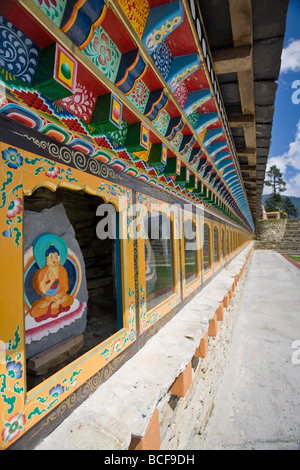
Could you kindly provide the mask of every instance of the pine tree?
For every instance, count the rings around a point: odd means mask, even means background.
[[[265,208],[266,212],[273,212],[277,211],[280,212],[280,218],[293,218],[297,217],[298,213],[297,209],[288,197],[283,197],[279,194],[286,191],[286,183],[283,178],[283,176],[279,169],[274,165],[267,171],[266,175],[265,186],[272,186],[272,194],[265,202]]]
[[[284,197],[286,198],[283,198],[282,206],[282,210],[286,213],[288,218],[296,218],[298,215],[298,211],[294,204],[291,201],[289,197]]]
[[[281,194],[272,194],[265,202],[265,208],[266,212],[276,212],[281,210],[282,206],[282,200],[283,198],[279,195]]]
[[[286,191],[286,184],[283,178],[281,177],[283,176],[279,169],[274,165],[270,167],[266,174],[265,186],[271,186],[273,191],[273,195]]]

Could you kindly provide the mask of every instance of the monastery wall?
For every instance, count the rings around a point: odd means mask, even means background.
[[[300,220],[276,219],[278,220],[260,220],[257,225],[255,247],[258,249],[272,249],[283,253],[287,253],[291,254],[300,252]]]
[[[213,410],[215,397],[224,369],[237,313],[237,309],[250,264],[253,247],[252,243],[245,246],[243,250],[211,281],[179,313],[148,341],[146,345],[101,386],[49,435],[37,445],[36,450],[51,449],[63,449],[158,450],[193,449],[193,439],[202,435]],[[120,415],[124,424],[120,427]],[[223,299],[220,303],[217,298]]]
[[[228,307],[224,311],[223,320],[218,322],[218,330],[215,337],[211,336],[209,339],[206,357],[202,358],[194,357],[192,361],[193,375],[193,379],[187,394],[182,398],[171,396],[170,401],[166,404],[161,403],[161,412],[162,418],[160,424],[161,437],[162,441],[161,445],[161,449],[167,450],[186,449],[186,450],[198,448],[201,443],[207,425],[214,408],[214,401],[226,365],[227,357],[236,320],[238,308],[247,278],[252,256],[249,259],[245,264],[242,274],[230,300]]]

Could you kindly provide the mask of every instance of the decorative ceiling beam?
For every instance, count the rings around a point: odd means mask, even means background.
[[[256,184],[256,178],[251,178],[245,177],[244,180],[245,183]]]
[[[255,126],[255,117],[252,115],[243,115],[239,116],[234,116],[228,117],[228,121],[230,126],[233,127],[237,127],[250,128],[254,126]]]
[[[252,10],[252,0],[229,0],[229,6],[232,30],[233,43],[234,47],[239,48],[247,46],[252,48],[253,44],[253,33]],[[241,101],[242,114],[255,116],[255,104],[254,85],[253,62],[250,70],[237,72],[239,89]],[[244,135],[246,148],[252,149],[256,149],[256,125],[248,127],[244,127]],[[252,153],[250,157],[248,157],[248,163],[252,165],[256,165],[256,153]],[[256,210],[253,208],[253,220],[256,220]]]
[[[214,59],[215,70],[217,74],[225,74],[235,72],[248,71],[252,69],[253,60],[252,47],[249,45],[240,47],[224,48],[212,51],[213,61]]]
[[[256,156],[256,148],[250,148],[246,147],[248,148],[241,148],[237,149],[237,153],[238,157],[247,156]]]
[[[256,171],[256,169],[257,169],[255,165],[240,165],[241,171]]]

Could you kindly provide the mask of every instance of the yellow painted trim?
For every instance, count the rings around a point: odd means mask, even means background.
[[[7,219],[8,206],[12,207],[16,198],[24,209],[24,195],[31,195],[38,187],[46,187],[53,191],[60,187],[75,190],[83,190],[93,195],[101,197],[105,202],[113,204],[119,210],[120,226],[127,228],[127,212],[132,204],[132,191],[102,178],[67,166],[44,158],[39,155],[5,143],[0,143],[0,156],[9,147],[14,147],[23,160],[16,168],[8,168],[0,173],[0,187],[5,188],[5,199],[0,210],[0,232],[1,236],[0,251],[1,264],[0,301],[0,321],[1,341],[6,344],[7,361],[14,361],[21,364],[22,377],[18,379],[18,385],[7,373],[6,364],[0,364],[1,387],[5,386],[5,394],[8,400],[13,400],[13,414],[7,401],[0,401],[0,432],[14,414],[24,416],[25,424],[20,431],[18,438],[40,420],[40,416],[44,417],[54,407],[49,405],[52,400],[57,406],[80,386],[105,366],[122,354],[136,339],[137,334],[134,271],[134,243],[130,237],[121,240],[123,309],[124,327],[114,334],[30,391],[26,391],[25,323],[24,318],[24,294],[23,209],[17,221],[17,214],[11,219]],[[60,169],[61,180],[46,175],[47,169],[54,167]],[[63,392],[54,400],[50,393],[51,388],[59,384],[63,387]],[[2,235],[8,228],[12,228],[12,237]],[[12,443],[0,441],[4,449]],[[77,181],[68,181],[66,174]],[[7,220],[13,220],[11,224],[7,226]],[[20,236],[18,240],[14,235],[18,232]]]
[[[189,282],[186,282],[185,273],[185,254],[184,231],[184,220],[182,216],[182,226],[181,249],[181,258],[182,280],[183,294],[183,298],[185,298],[198,287],[201,285],[202,277],[201,249],[200,236],[200,217],[197,213],[195,218],[190,212],[185,212],[185,219],[192,220],[195,225],[196,229],[196,253],[195,251],[196,259],[196,278]]]
[[[181,300],[181,280],[180,265],[179,246],[180,214],[174,214],[171,209],[172,205],[145,195],[141,193],[137,193],[137,201],[141,204],[143,204],[147,209],[148,214],[151,208],[166,215],[172,221],[173,235],[174,235],[172,244],[174,267],[174,293],[160,303],[147,311],[146,287],[145,264],[145,255],[144,238],[138,237],[139,281],[140,309],[139,313],[140,323],[140,333],[143,333],[174,308]]]

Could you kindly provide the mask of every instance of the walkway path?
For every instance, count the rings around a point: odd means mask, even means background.
[[[255,250],[241,301],[224,374],[217,393],[213,413],[203,436],[195,436],[190,449],[300,449],[300,270],[287,261],[282,255],[273,251]]]
[[[179,399],[178,404],[174,410],[174,403],[169,404],[171,397],[171,388],[175,380],[187,367],[192,360],[201,340],[208,332],[210,321],[216,314],[222,300],[232,288],[234,281],[246,264],[253,247],[253,242],[246,246],[199,292],[169,321],[154,335],[150,337],[145,345],[104,382],[51,433],[34,448],[38,450],[65,450],[69,449],[80,450],[125,450],[129,448],[132,436],[143,437],[156,408],[158,409],[161,423],[160,436],[162,441],[169,428],[168,411],[176,413],[185,407],[185,397]],[[194,436],[194,427],[189,415],[185,422],[188,431],[184,435],[186,442],[178,441],[177,450],[189,440],[190,435]],[[202,411],[199,394],[186,394],[192,396],[196,402],[198,411]],[[211,406],[211,400],[206,400],[209,393],[205,388],[205,406]],[[181,421],[176,432],[184,430]],[[238,287],[245,281],[239,280]],[[222,345],[218,351],[222,355]],[[34,435],[37,441],[39,436]]]

